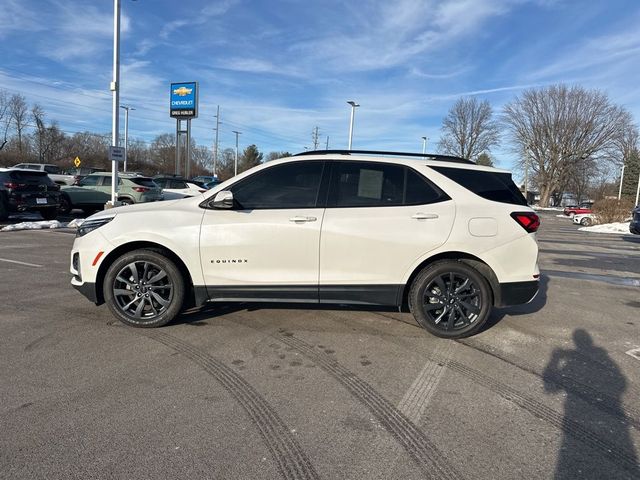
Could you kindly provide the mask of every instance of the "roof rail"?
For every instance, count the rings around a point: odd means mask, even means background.
[[[337,154],[344,155],[357,154],[397,156],[412,157],[416,157],[431,160],[457,163],[470,164],[475,165],[476,163],[462,158],[448,155],[435,154],[429,153],[402,152],[367,150],[316,150],[314,151],[307,151],[296,154],[293,156],[323,155],[328,154]]]

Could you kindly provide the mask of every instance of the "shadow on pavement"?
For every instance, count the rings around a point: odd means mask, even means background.
[[[625,467],[614,460],[610,465],[601,458],[594,457],[593,452],[576,438],[576,434],[572,425],[578,424],[582,425],[589,424],[598,434],[616,445],[617,452],[624,452],[628,469],[639,475],[640,471],[628,465],[637,465],[637,457],[630,435],[630,429],[625,412],[622,406],[621,396],[626,389],[627,381],[619,368],[604,349],[595,345],[589,333],[583,329],[576,329],[573,333],[574,348],[558,348],[553,351],[550,359],[543,373],[544,388],[547,393],[555,393],[565,390],[563,433],[562,443],[558,455],[555,476],[555,480],[576,479],[626,478],[621,468]],[[565,389],[556,382],[556,378],[566,378],[573,381],[591,386],[600,391],[605,392],[613,401],[613,415],[595,415],[586,409],[584,401],[571,389]],[[619,471],[611,471],[611,465],[616,465]],[[607,370],[607,375],[602,375],[602,366]],[[589,463],[584,463],[587,458]]]

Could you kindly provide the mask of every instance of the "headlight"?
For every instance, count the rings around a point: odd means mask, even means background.
[[[114,216],[97,218],[98,219],[90,219],[90,218],[86,220],[78,227],[77,232],[77,236],[79,237],[83,236],[96,229],[107,224],[115,218],[115,214]]]

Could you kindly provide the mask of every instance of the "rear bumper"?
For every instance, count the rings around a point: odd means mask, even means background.
[[[630,229],[630,233],[636,234],[640,234],[640,221],[632,221],[630,224],[629,231]]]
[[[502,307],[525,304],[531,301],[536,295],[539,289],[539,283],[538,279],[533,281],[517,282],[503,283],[499,284],[499,298],[496,298],[496,307]]]

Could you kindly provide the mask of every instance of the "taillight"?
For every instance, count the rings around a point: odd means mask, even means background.
[[[540,225],[540,220],[538,215],[532,212],[514,212],[510,214],[512,218],[529,233],[533,233],[537,231]]]
[[[139,193],[142,193],[150,191],[150,188],[146,187],[133,187],[133,190]]]
[[[9,189],[14,189],[23,188],[27,185],[23,183],[10,182],[6,182],[5,181],[4,186]]]

